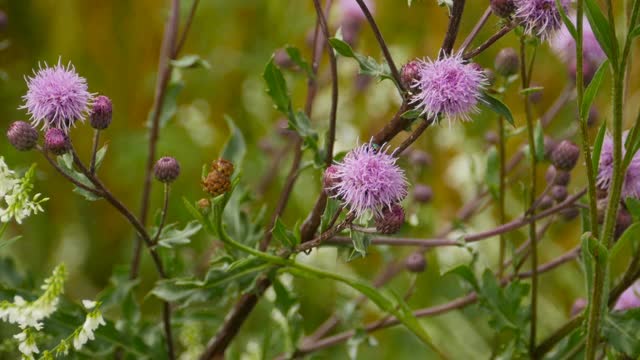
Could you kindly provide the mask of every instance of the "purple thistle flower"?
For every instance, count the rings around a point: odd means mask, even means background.
[[[86,80],[77,74],[74,67],[70,64],[66,67],[59,61],[56,66],[50,67],[45,63],[45,67],[40,66],[39,70],[34,72],[34,76],[26,78],[28,89],[27,95],[23,96],[25,103],[20,109],[26,109],[34,126],[38,126],[42,123],[42,129],[57,128],[67,131],[78,120],[83,121],[85,116],[88,112],[94,95],[88,92]]]
[[[338,4],[343,21],[351,21],[358,22],[366,20],[366,18],[362,10],[356,0],[340,0]],[[370,12],[373,14],[375,10],[374,4],[372,0],[364,0],[364,2]]]
[[[597,179],[596,184],[601,190],[607,190],[611,184],[613,176],[613,140],[610,134],[607,134],[604,139],[602,146],[599,162]],[[634,153],[634,155],[627,169],[622,189],[622,199],[629,197],[640,198],[640,152]],[[623,143],[625,142],[628,134],[628,130],[623,133]],[[624,156],[625,150],[623,145],[622,154]]]
[[[378,216],[382,216],[382,211],[385,207],[389,208],[406,197],[407,193],[407,181],[403,171],[396,163],[396,157],[386,153],[385,148],[379,148],[373,144],[369,143],[360,146],[350,151],[340,163],[335,164],[335,177],[337,181],[332,190],[332,196],[343,201],[353,214],[359,217],[369,210]]]
[[[565,25],[563,25],[561,29],[551,38],[550,43],[551,47],[561,60],[568,65],[575,64],[576,62],[576,45],[575,40]],[[600,65],[606,58],[606,55],[600,46],[586,17],[583,18],[583,51],[584,61],[591,62],[596,65]],[[571,17],[572,23],[576,24],[576,16],[574,13]]]
[[[517,18],[523,26],[526,34],[534,35],[539,37],[543,40],[548,39],[554,32],[560,28],[562,22],[560,13],[556,7],[555,0],[515,0],[516,11],[515,14]],[[569,4],[571,0],[560,0],[566,13]]]
[[[477,106],[482,90],[486,87],[487,81],[485,72],[473,63],[465,64],[462,58],[459,54],[432,61],[420,61],[419,75],[415,82],[416,93],[411,100],[417,107],[422,109],[422,113],[432,117],[441,114],[450,121],[455,119],[470,120],[469,114],[477,111]]]
[[[640,307],[640,282],[636,282],[624,291],[617,300],[613,310],[623,311],[626,310]]]

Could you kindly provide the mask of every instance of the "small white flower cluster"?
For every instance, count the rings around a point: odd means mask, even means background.
[[[19,344],[19,350],[22,354],[22,360],[30,359],[28,360],[34,359],[33,354],[39,353],[39,350],[35,341],[32,330],[29,328],[25,328],[21,333],[14,335],[14,338],[18,340]]]
[[[44,292],[39,298],[32,302],[29,302],[17,294],[14,298],[14,302],[10,303],[6,301],[0,303],[0,320],[18,325],[21,329],[32,328],[39,330],[42,328],[42,320],[47,318],[56,311],[59,300],[58,298],[63,292],[63,287],[66,275],[65,265],[61,264],[55,268],[51,277],[47,278],[41,288]]]
[[[31,215],[44,211],[41,205],[49,198],[42,198],[40,192],[31,197],[31,193],[34,187],[33,182],[35,171],[35,164],[30,168],[22,178],[18,177],[6,164],[3,157],[0,157],[0,222],[6,223],[14,219],[17,223],[21,224],[23,220]]]
[[[94,340],[95,338],[94,331],[99,327],[106,324],[99,309],[96,302],[87,300],[83,300],[83,306],[88,310],[93,310],[88,313],[82,326],[75,331],[73,335],[73,345],[76,350],[80,350],[89,340]]]

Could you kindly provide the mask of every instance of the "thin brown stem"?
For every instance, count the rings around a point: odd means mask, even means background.
[[[165,28],[159,59],[158,74],[153,105],[151,110],[150,127],[151,125],[148,151],[145,169],[141,202],[141,206],[139,216],[140,222],[144,225],[147,221],[152,183],[152,178],[153,166],[156,159],[157,144],[160,130],[160,119],[167,89],[171,73],[171,65],[170,61],[174,59],[175,54],[174,50],[179,26],[179,10],[180,12],[179,0],[172,0],[171,10]],[[133,252],[130,268],[130,278],[134,279],[138,276],[142,246],[142,239],[136,239]]]
[[[442,43],[440,56],[447,56],[451,55],[459,30],[461,20],[465,5],[465,0],[454,0],[448,24],[448,28]]]
[[[176,58],[179,54],[183,48],[185,44],[195,16],[197,8],[199,4],[200,0],[193,0],[193,2],[188,16],[185,23],[184,28],[180,37],[180,39],[175,47],[174,52],[174,58]]]
[[[472,30],[463,42],[458,51],[463,53],[471,43],[476,37],[482,28],[488,20],[492,12],[491,7],[487,7],[487,8]]]
[[[164,196],[163,207],[161,211],[161,219],[156,232],[152,240],[152,244],[155,246],[158,242],[163,229],[166,222],[166,219],[169,201],[170,189],[170,185],[165,183],[164,186]]]
[[[398,70],[382,35],[371,13],[363,0],[355,0],[358,4],[363,12],[376,38],[390,69],[392,75],[398,87],[401,91],[403,93],[405,89],[402,84]]]
[[[475,49],[462,55],[463,59],[467,60],[472,58],[480,54],[487,49],[497,41],[508,33],[515,28],[517,24],[513,23],[510,23],[505,25],[493,35]]]

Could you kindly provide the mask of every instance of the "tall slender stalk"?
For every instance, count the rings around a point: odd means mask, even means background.
[[[536,189],[537,185],[536,174],[536,168],[537,164],[534,133],[535,131],[531,106],[528,95],[524,95],[524,103],[526,116],[528,140],[529,144],[529,153],[531,160],[531,171],[530,173],[531,181],[529,201],[529,207],[532,208],[532,214],[535,214],[534,206],[536,201]],[[537,244],[534,240],[531,247],[531,265],[532,271],[531,284],[531,316],[530,339],[530,352],[532,353],[535,348],[537,323],[537,301],[538,279],[537,269],[538,263],[537,248]],[[521,60],[521,68],[522,88],[525,89],[529,87],[530,83],[530,70],[527,69],[526,52],[526,45],[524,37],[522,37],[520,46]],[[532,240],[536,238],[536,220],[530,222],[529,229],[529,236]],[[530,66],[533,67],[533,61]]]
[[[499,157],[499,196],[498,203],[499,221],[501,225],[505,223],[506,219],[505,208],[506,183],[506,151],[505,147],[506,143],[504,127],[504,118],[500,116],[498,121],[499,137],[498,149]],[[497,274],[499,278],[502,277],[504,270],[504,264],[506,248],[506,238],[504,234],[500,234],[499,241],[499,260],[498,264],[499,266]]]

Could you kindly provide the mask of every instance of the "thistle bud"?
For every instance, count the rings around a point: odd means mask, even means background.
[[[577,162],[580,152],[579,148],[573,143],[567,140],[564,140],[554,149],[551,155],[551,160],[554,166],[558,169],[568,171],[572,170],[575,166]]]
[[[211,195],[215,197],[227,192],[231,189],[231,175],[233,174],[234,168],[232,163],[223,159],[219,159],[212,162],[210,171],[202,181],[203,190]]]
[[[416,83],[419,79],[420,73],[420,61],[414,60],[409,62],[402,67],[400,76],[401,82],[403,86],[406,90],[410,90]]]
[[[50,152],[56,155],[62,155],[70,150],[70,145],[69,140],[67,136],[63,130],[56,128],[51,128],[46,131],[45,136],[45,149]]]
[[[509,18],[513,15],[515,11],[515,7],[514,0],[491,0],[490,3],[491,9],[496,16],[503,18]]]
[[[92,110],[90,114],[90,122],[91,126],[95,129],[102,130],[106,129],[110,124],[112,120],[112,102],[108,97],[104,96],[98,96],[95,100]]]
[[[338,195],[337,191],[336,186],[340,180],[337,174],[338,169],[335,165],[330,165],[325,171],[323,175],[322,184],[323,182],[323,188],[326,194],[331,197],[334,197]]]
[[[548,195],[544,195],[540,200],[538,204],[538,209],[541,210],[546,210],[552,207],[554,202],[552,197]]]
[[[154,172],[155,178],[159,181],[163,183],[170,183],[176,180],[180,173],[180,166],[178,162],[175,158],[171,157],[161,157],[156,163],[154,167]]]
[[[287,52],[284,48],[277,49],[273,56],[274,63],[279,67],[283,69],[289,69],[293,68],[295,64],[294,63],[289,56]]]
[[[520,65],[520,61],[519,56],[515,49],[511,48],[503,48],[497,55],[495,59],[494,64],[496,71],[501,75],[507,77],[518,73]]]
[[[616,221],[614,236],[617,240],[633,222],[633,219],[630,213],[623,207],[621,207],[618,212]]]
[[[553,165],[549,166],[545,175],[545,179],[549,185],[555,185],[566,186],[569,184],[571,175],[570,176],[570,172],[562,170],[557,170]]]
[[[568,194],[567,188],[564,186],[556,185],[552,187],[551,191],[551,195],[554,199],[555,201],[560,202],[564,201],[567,198]]]
[[[9,141],[17,150],[22,151],[27,151],[32,149],[36,146],[38,138],[38,132],[33,126],[26,122],[22,121],[14,121],[9,127],[7,133],[7,137]]]
[[[405,262],[405,266],[408,271],[414,273],[421,273],[425,271],[427,264],[426,260],[422,252],[414,252],[408,256]]]
[[[544,151],[544,155],[545,159],[550,160],[551,160],[551,155],[559,143],[554,139],[550,137],[546,136],[545,135],[543,141]]]
[[[433,197],[433,192],[432,188],[426,185],[420,184],[416,184],[414,188],[414,193],[413,191],[414,199],[415,201],[419,203],[425,204],[429,202],[430,202]]]
[[[375,220],[376,229],[379,233],[384,234],[393,234],[399,231],[404,222],[405,218],[405,214],[402,206],[398,204],[394,204],[389,207],[384,207],[380,215],[376,215]]]
[[[430,166],[432,162],[432,160],[431,156],[427,153],[421,150],[414,150],[410,152],[409,157],[409,162],[414,166],[419,167],[423,167]]]
[[[575,219],[580,213],[580,212],[579,208],[575,207],[570,207],[560,211],[560,215],[561,215],[564,221],[571,221]]]
[[[208,211],[210,208],[211,204],[210,200],[206,198],[201,198],[197,203],[198,208],[204,212]]]

